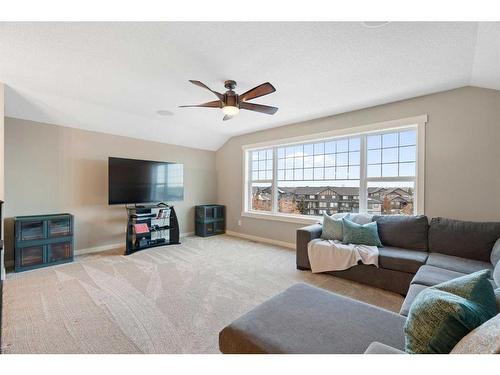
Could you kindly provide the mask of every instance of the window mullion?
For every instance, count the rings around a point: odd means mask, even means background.
[[[247,210],[253,209],[252,208],[252,163],[251,152],[247,152],[246,158],[247,157],[246,163],[247,173],[246,171],[247,177],[247,190],[246,203]]]
[[[278,173],[277,170],[278,164],[277,151],[277,147],[273,147],[273,168],[272,189],[272,212],[276,214],[279,210],[278,209],[278,194],[277,177]]]
[[[367,201],[368,197],[367,184],[367,148],[366,135],[361,136],[360,145],[361,152],[360,153],[360,176],[359,199],[359,213],[367,213]]]

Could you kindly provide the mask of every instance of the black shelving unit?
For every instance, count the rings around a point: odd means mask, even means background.
[[[174,207],[162,204],[158,205],[151,205],[126,207],[128,219],[126,238],[126,256],[137,251],[157,246],[180,244],[179,239],[179,226]],[[140,233],[140,227],[148,230],[146,232]]]
[[[221,205],[209,204],[207,205],[200,205],[195,207],[195,234],[202,237],[206,237],[225,233],[225,206]]]
[[[73,215],[66,213],[61,214],[22,216],[15,217],[15,271],[19,272],[73,261],[73,249],[74,245],[73,232]]]

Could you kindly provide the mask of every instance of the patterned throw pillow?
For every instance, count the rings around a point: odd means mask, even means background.
[[[451,354],[496,354],[500,353],[500,314],[497,315],[472,331],[459,341],[457,345],[452,349]]]
[[[378,233],[377,222],[371,222],[363,225],[357,224],[345,218],[342,219],[343,227],[343,243],[350,244],[354,244],[374,246],[382,246]]]
[[[482,270],[426,289],[419,293],[411,306],[404,329],[405,333],[405,350],[409,353],[430,353],[445,354],[449,353],[459,341],[471,331],[496,315],[496,303],[493,288],[489,280],[490,270]]]
[[[350,218],[350,214],[346,214],[342,217],[337,218],[327,215],[325,212],[323,215],[323,222],[321,238],[325,240],[337,240],[342,241],[343,237],[343,225],[342,221],[343,217]]]

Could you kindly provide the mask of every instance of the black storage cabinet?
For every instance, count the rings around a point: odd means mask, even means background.
[[[73,236],[73,215],[65,213],[63,214],[24,216],[15,217],[15,270],[16,272],[29,270],[42,267],[69,262],[73,261],[73,249],[74,245]]]
[[[225,233],[225,206],[221,205],[216,205],[213,204],[209,205],[200,205],[195,207],[195,233],[197,236],[206,237]]]

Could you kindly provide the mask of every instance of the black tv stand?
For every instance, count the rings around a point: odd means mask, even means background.
[[[126,207],[128,220],[127,224],[126,245],[126,256],[137,251],[157,246],[180,244],[179,239],[180,234],[178,222],[174,207],[163,203],[153,205],[138,205]]]

